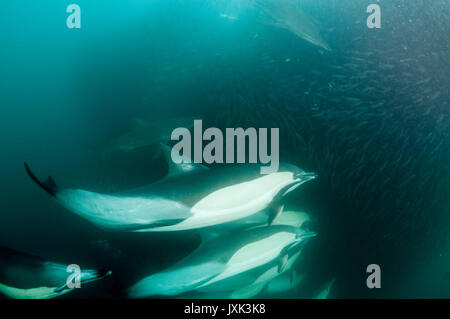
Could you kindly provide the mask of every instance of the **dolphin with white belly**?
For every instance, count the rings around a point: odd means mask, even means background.
[[[288,255],[284,266],[280,270],[278,264],[272,263],[272,267],[266,267],[265,272],[260,269],[246,275],[248,277],[253,274],[255,279],[245,286],[241,286],[235,290],[201,294],[195,293],[188,294],[186,297],[214,298],[239,299],[253,298],[263,292],[271,294],[283,292],[292,289],[297,286],[302,282],[304,275],[298,275],[294,266],[301,255],[302,248]],[[286,211],[274,221],[274,225],[284,225],[299,228],[304,227],[305,224],[311,220],[309,215],[303,212],[297,211]]]
[[[284,270],[278,271],[278,265],[274,265],[261,274],[261,271],[255,272],[255,279],[252,283],[234,290],[228,291],[222,291],[210,293],[200,293],[196,291],[181,295],[181,298],[221,299],[247,299],[262,296],[266,297],[268,295],[272,297],[291,290],[300,285],[306,275],[300,275],[293,269],[294,265],[301,255],[302,250],[300,250],[291,256],[289,256]]]
[[[275,278],[269,282],[265,288],[264,293],[264,298],[272,298],[277,297],[281,294],[284,294],[292,292],[300,286],[303,282],[306,276],[305,274],[300,274],[295,271],[288,273],[286,272]]]
[[[128,295],[133,298],[142,298],[154,296],[174,296],[193,291],[201,293],[211,293],[234,290],[254,284],[256,279],[269,270],[275,267],[277,272],[283,272],[289,257],[301,250],[303,246],[315,233],[302,230],[291,226],[279,225],[257,227],[244,232],[237,232],[202,243],[198,249],[176,264],[161,272],[149,276],[139,281],[128,290]]]
[[[303,275],[297,275],[296,271],[293,269],[294,265],[301,255],[303,249],[301,249],[287,257],[286,264],[281,270],[278,265],[274,263],[263,272],[262,273],[260,268],[252,272],[254,276],[254,281],[247,285],[231,291],[225,292],[205,293],[194,296],[200,298],[210,298],[233,299],[247,299],[256,297],[262,293],[267,294],[281,293],[289,290],[299,285],[302,281],[304,277]],[[250,273],[245,276],[249,277]]]
[[[69,293],[75,289],[68,287],[67,280],[71,273],[67,271],[67,265],[51,262],[35,256],[23,253],[7,248],[0,246],[0,295],[15,299],[48,299]],[[81,289],[87,283],[101,279],[111,274],[110,271],[105,270],[81,269],[80,278]]]
[[[65,207],[103,229],[119,231],[152,231],[159,232],[195,229],[227,223],[242,219],[264,210],[268,213],[267,221],[270,225],[282,211],[284,196],[302,184],[316,178],[316,173],[308,173],[293,165],[281,164],[278,172],[261,176],[259,165],[240,165],[219,169],[211,169],[195,164],[175,164],[169,159],[169,172],[168,176],[150,185],[124,192],[112,194],[104,194],[81,189],[59,188],[50,176],[45,182],[40,181],[25,163],[25,167],[28,174],[36,183]]]

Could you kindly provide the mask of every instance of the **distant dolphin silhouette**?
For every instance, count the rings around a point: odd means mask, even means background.
[[[297,36],[313,44],[328,51],[332,50],[321,34],[319,24],[310,16],[301,9],[297,1],[291,0],[254,0],[250,3],[263,14],[262,17],[264,23],[279,28],[285,29]]]
[[[182,127],[188,128],[192,127],[195,117],[186,117],[184,118],[170,118],[168,119],[150,122],[140,119],[135,120],[131,129],[121,135],[110,140],[102,152],[102,157],[105,158],[106,154],[117,152],[128,152],[136,149],[154,144],[157,144],[161,142],[170,140],[171,133],[175,128]]]

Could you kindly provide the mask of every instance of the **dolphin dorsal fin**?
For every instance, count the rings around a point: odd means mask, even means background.
[[[187,158],[183,156],[182,159],[182,163],[177,164],[172,160],[170,147],[165,144],[160,143],[161,149],[168,164],[169,168],[169,177],[176,175],[208,170],[208,167],[196,163],[192,163],[191,159]]]

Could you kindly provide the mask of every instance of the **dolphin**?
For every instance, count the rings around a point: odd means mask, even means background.
[[[67,280],[71,273],[67,271],[67,265],[56,263],[31,255],[0,246],[0,294],[9,298],[20,299],[49,299],[69,293],[75,289],[67,286]],[[111,274],[111,271],[103,270],[81,269],[80,278],[81,289],[84,284],[101,279]]]
[[[277,272],[282,272],[285,268],[290,256],[299,252],[309,238],[316,236],[315,232],[310,232],[290,226],[282,225],[257,227],[243,232],[237,232],[204,242],[192,253],[179,262],[165,270],[149,276],[137,282],[127,292],[131,298],[144,298],[154,296],[174,296],[193,291],[201,293],[212,293],[235,290],[254,284],[256,279],[273,269]]]
[[[273,265],[264,272],[263,273],[259,272],[252,283],[231,291],[222,291],[211,293],[207,293],[191,292],[180,296],[183,298],[219,299],[245,299],[254,298],[262,294],[264,296],[269,295],[271,296],[289,291],[298,286],[302,282],[306,275],[298,275],[293,266],[300,258],[302,250],[300,250],[288,258],[286,265],[284,270],[279,271],[277,265]]]
[[[117,231],[149,231],[158,232],[191,230],[218,225],[243,219],[264,210],[267,214],[266,222],[270,224],[282,213],[284,196],[302,184],[316,178],[316,174],[306,172],[295,166],[281,163],[279,172],[261,176],[258,165],[240,165],[219,169],[209,169],[197,164],[176,164],[169,160],[169,172],[168,176],[150,185],[115,194],[104,194],[81,189],[59,188],[50,176],[45,182],[40,181],[25,162],[25,168],[30,178],[66,208],[103,229]],[[164,148],[167,158],[169,150]]]
[[[301,255],[303,249],[301,249],[291,255],[288,255],[286,259],[286,263],[284,267],[280,269],[278,265],[274,264],[266,270],[258,275],[252,283],[248,285],[233,291],[229,294],[228,298],[233,299],[244,299],[253,298],[263,292],[267,292],[274,293],[274,291],[281,292],[289,289],[294,286],[298,285],[302,280],[304,276],[296,276],[296,272],[292,268]]]
[[[150,122],[140,119],[135,120],[131,129],[127,132],[119,136],[112,139],[102,151],[102,158],[105,158],[106,154],[117,152],[129,152],[139,148],[160,143],[158,142],[170,140],[170,137],[173,130],[179,127],[183,127],[188,128],[192,127],[195,117],[180,117],[178,118],[172,118]]]
[[[297,275],[294,266],[301,256],[303,245],[302,247],[295,252],[287,255],[284,266],[280,269],[279,264],[274,264],[263,272],[257,270],[254,281],[247,285],[230,292],[220,294],[221,298],[236,299],[245,299],[252,298],[263,292],[269,293],[280,292],[291,289],[299,284],[303,280],[304,276],[302,275]],[[274,221],[273,225],[281,225],[290,226],[299,229],[305,226],[306,223],[311,220],[309,215],[303,212],[295,211],[286,211]],[[208,294],[201,296],[208,298]],[[217,298],[217,293],[213,297]]]
[[[323,37],[320,32],[319,24],[310,16],[303,11],[299,6],[298,1],[290,0],[254,0],[251,4],[261,12],[265,23],[272,26],[287,30],[296,36],[301,38],[320,48],[331,51],[331,49]]]
[[[252,298],[263,292],[271,294],[280,293],[292,289],[300,284],[305,275],[298,275],[294,267],[295,263],[299,260],[302,251],[301,249],[287,257],[286,263],[283,269],[279,270],[277,263],[263,272],[259,270],[254,274],[254,279],[250,284],[231,291],[223,291],[211,293],[205,293],[193,292],[183,295],[183,297],[206,298],[235,299],[243,299]],[[299,211],[286,211],[274,221],[273,225],[282,225],[291,226],[297,228],[303,228],[307,222],[311,220],[309,214]]]
[[[203,228],[197,230],[197,232],[203,240],[210,240],[222,235],[236,231],[242,231],[267,224],[272,209],[269,205],[269,208],[247,217],[235,221]],[[287,211],[283,209],[282,213],[272,221],[271,225],[288,225],[299,228],[311,221],[310,215],[304,212],[288,210]]]

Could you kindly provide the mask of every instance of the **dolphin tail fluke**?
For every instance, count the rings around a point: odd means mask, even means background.
[[[49,176],[45,182],[40,181],[31,170],[28,165],[27,163],[24,163],[25,168],[27,172],[27,173],[31,179],[48,193],[54,197],[55,197],[57,192],[58,188],[53,178]]]

